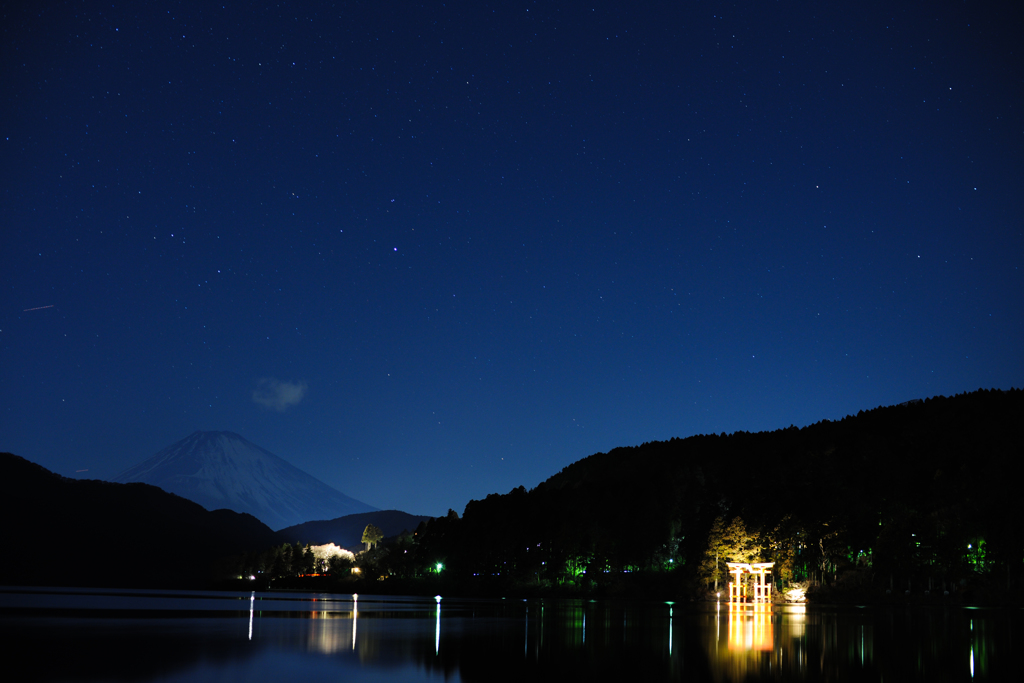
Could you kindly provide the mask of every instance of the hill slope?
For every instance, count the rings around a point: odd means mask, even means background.
[[[404,531],[414,531],[421,522],[430,520],[430,516],[418,516],[395,510],[386,510],[349,515],[330,520],[308,522],[283,529],[277,533],[282,542],[294,543],[299,542],[317,545],[332,542],[344,548],[355,550],[360,547],[363,532],[368,524],[373,524],[382,530],[385,538],[397,535]]]
[[[154,485],[200,504],[210,510],[224,508],[253,515],[275,530],[311,520],[330,519],[349,514],[374,511],[373,507],[343,494],[264,449],[231,432],[197,432],[164,449],[151,458],[119,474],[112,480],[121,483],[142,482]]]
[[[141,587],[202,585],[211,577],[212,567],[219,558],[244,552],[262,550],[276,541],[273,531],[251,515],[226,510],[208,511],[197,504],[148,484],[125,484],[64,478],[18,456],[0,452],[0,515],[5,521],[0,541],[7,551],[0,565],[0,583],[11,585],[63,585]]]

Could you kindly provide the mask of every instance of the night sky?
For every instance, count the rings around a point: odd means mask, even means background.
[[[437,516],[487,494],[539,483],[573,461],[610,448],[702,433],[801,426],[915,398],[1024,385],[1024,67],[1019,44],[1023,23],[1016,3],[697,3],[377,2],[360,3],[39,2],[3,5],[0,130],[0,446],[67,476],[109,478],[198,429],[235,431],[340,490],[374,506]]]

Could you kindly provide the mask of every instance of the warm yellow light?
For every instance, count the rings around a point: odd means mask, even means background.
[[[742,578],[745,573],[751,573],[754,579],[754,604],[771,603],[771,584],[767,579],[767,574],[773,567],[775,563],[742,563],[726,562],[730,573],[734,575],[734,580],[729,583],[730,602],[742,602]]]

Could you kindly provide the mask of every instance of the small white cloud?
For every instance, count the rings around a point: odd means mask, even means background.
[[[252,400],[263,407],[281,412],[285,411],[291,406],[298,404],[303,398],[308,386],[305,382],[280,381],[273,378],[263,378],[258,381],[257,386],[252,392]]]

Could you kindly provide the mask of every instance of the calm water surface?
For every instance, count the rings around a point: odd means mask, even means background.
[[[9,662],[30,662],[33,671],[26,680],[51,681],[415,681],[594,680],[598,679],[708,681],[989,681],[1016,680],[1021,611],[954,608],[840,608],[789,606],[766,611],[734,610],[724,606],[599,600],[472,600],[276,592],[243,593],[20,588],[2,587],[0,591],[0,634]]]

